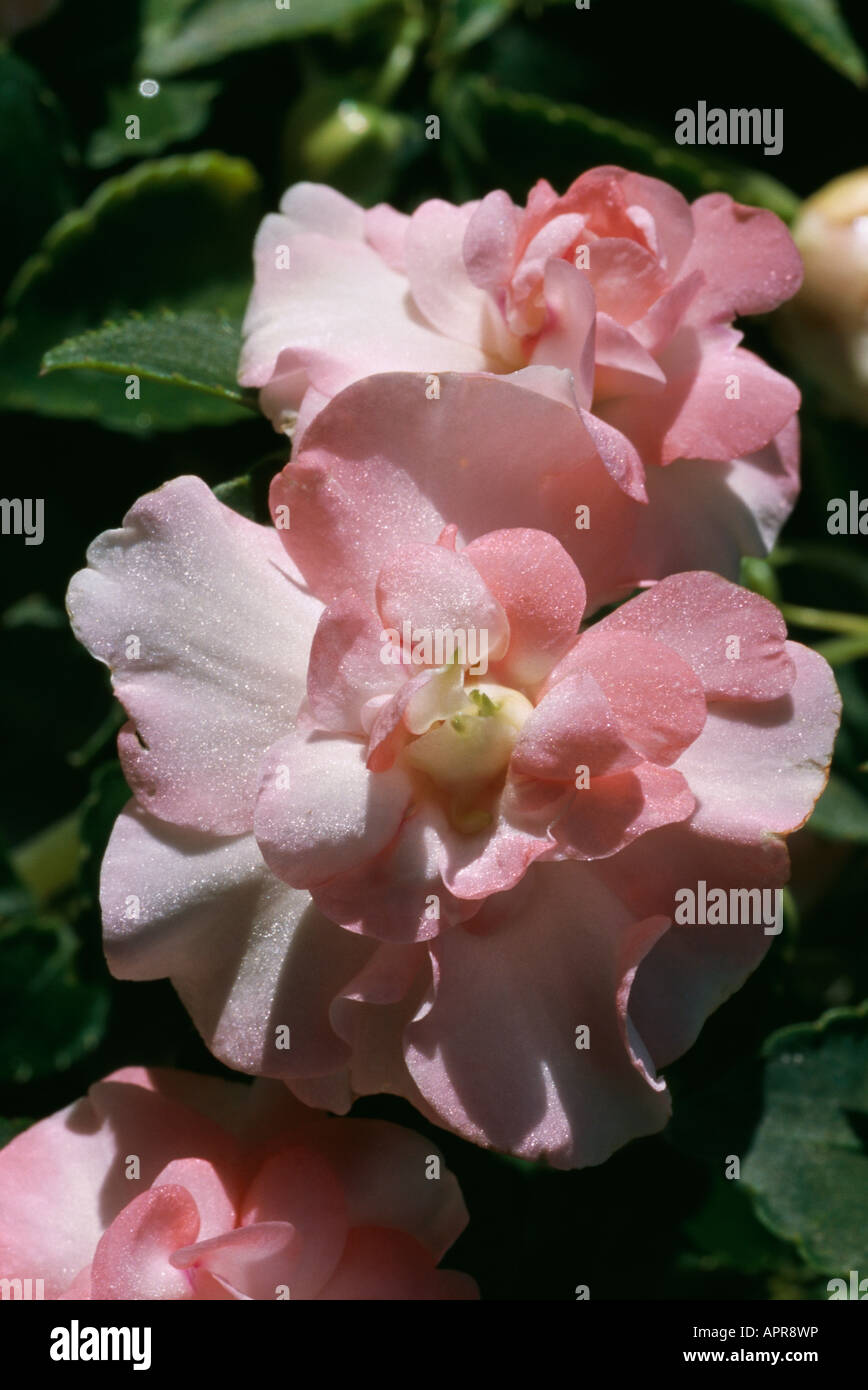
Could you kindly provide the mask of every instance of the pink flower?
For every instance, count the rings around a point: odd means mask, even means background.
[[[798,290],[801,262],[786,228],[774,214],[736,204],[725,194],[706,195],[690,206],[676,190],[660,181],[606,166],[584,173],[560,199],[543,179],[520,210],[502,190],[462,207],[431,199],[408,217],[383,204],[367,212],[329,187],[294,185],[260,228],[255,247],[256,279],[246,318],[240,380],[262,389],[261,406],[279,428],[299,413],[297,438],[326,401],[361,377],[388,371],[497,373],[568,402],[587,427],[583,434],[610,472],[630,459],[634,501],[651,501],[646,524],[656,530],[667,559],[645,578],[704,563],[695,536],[682,545],[677,533],[685,527],[726,537],[731,552],[725,572],[735,577],[740,553],[765,553],[795,501],[798,477],[797,388],[740,345],[741,335],[730,326],[737,315],[769,311]]]
[[[669,1099],[657,1071],[692,1044],[706,1016],[746,978],[771,942],[761,925],[673,927],[676,891],[697,887],[778,889],[788,874],[783,836],[804,822],[824,784],[840,705],[829,668],[816,654],[791,642],[773,605],[709,573],[672,576],[576,637],[584,608],[584,580],[560,540],[538,522],[572,494],[569,468],[536,482],[577,417],[554,402],[489,379],[446,378],[443,400],[427,404],[413,377],[384,377],[353,386],[321,413],[271,492],[277,533],[224,509],[198,479],[180,479],[137,503],[122,529],[99,538],[69,594],[77,634],[114,672],[115,689],[131,716],[118,745],[136,799],[117,821],[103,867],[102,898],[109,966],[124,979],[170,976],[211,1049],[233,1067],[281,1078],[306,1102],[345,1111],[355,1095],[390,1090],[469,1139],[564,1166],[599,1162],[626,1140],[664,1125]],[[453,663],[423,642],[449,630],[466,638]],[[486,633],[487,672],[470,672],[471,633]],[[279,1025],[291,1028],[291,1049],[274,1047]]]
[[[106,1300],[325,1299],[465,1299],[477,1297],[473,1279],[435,1265],[466,1225],[466,1211],[454,1176],[440,1168],[440,1154],[421,1136],[381,1121],[328,1119],[299,1105],[279,1084],[261,1081],[250,1086],[173,1070],[127,1068],[92,1086],[85,1098],[29,1128],[0,1151],[0,1278],[42,1280],[45,1298]]]

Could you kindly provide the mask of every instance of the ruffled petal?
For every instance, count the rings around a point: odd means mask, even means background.
[[[405,623],[428,634],[474,630],[486,632],[488,659],[496,660],[505,653],[509,640],[509,624],[501,605],[487,587],[483,577],[468,557],[440,545],[407,545],[395,550],[380,570],[376,587],[377,606],[384,625],[400,633]]]
[[[784,694],[792,688],[795,670],[786,642],[786,625],[779,611],[769,601],[712,573],[698,572],[669,576],[601,621],[587,636],[587,645],[608,639],[611,634],[628,632],[660,643],[679,655],[700,680],[708,698],[768,701]]]
[[[308,427],[299,452],[272,484],[271,506],[290,505],[294,524],[279,534],[315,592],[327,600],[352,587],[368,602],[385,554],[407,543],[434,544],[447,524],[455,524],[462,544],[497,529],[520,526],[552,532],[576,562],[596,603],[631,580],[626,560],[633,508],[621,488],[632,488],[642,466],[630,442],[597,418],[578,415],[575,408],[504,378],[445,375],[440,378],[440,399],[426,399],[425,379],[393,374],[369,379],[342,392]],[[577,527],[577,505],[589,507],[590,526]],[[609,538],[615,526],[624,542],[614,553]]]
[[[432,998],[406,1031],[405,1053],[412,1076],[437,1117],[468,1139],[530,1158],[546,1156],[557,1168],[599,1163],[628,1139],[659,1130],[666,1122],[669,1108],[664,1086],[655,1079],[626,1031],[629,990],[638,963],[667,925],[664,917],[640,924],[596,875],[596,866],[564,864],[536,866],[526,878],[521,894],[487,904],[471,931],[459,929],[445,933],[429,946],[437,973]],[[590,1028],[589,1047],[578,1047],[580,1026]]]
[[[476,1283],[471,1277],[455,1271],[437,1269],[422,1245],[407,1233],[361,1226],[351,1231],[343,1258],[332,1278],[319,1295],[321,1300],[384,1301],[410,1301],[473,1300],[479,1297]]]
[[[698,199],[691,205],[696,236],[682,267],[682,278],[697,269],[703,272],[706,282],[689,309],[689,321],[698,324],[713,321],[730,321],[737,315],[766,313],[794,294],[801,285],[803,271],[801,258],[785,225],[774,213],[737,203],[724,193],[712,193]]]
[[[374,857],[396,834],[413,793],[409,777],[397,767],[373,773],[366,766],[366,747],[361,741],[312,733],[292,735],[273,746],[265,760],[255,819],[256,839],[270,868],[295,888],[307,888],[355,868]]]
[[[795,681],[788,695],[763,703],[718,702],[710,705],[707,724],[696,742],[682,755],[677,764],[697,798],[697,810],[691,823],[699,833],[713,834],[730,841],[745,842],[773,832],[789,833],[805,822],[826,783],[833,744],[840,717],[840,699],[830,667],[816,652],[790,641],[785,646],[795,671]]]
[[[345,1064],[349,1050],[329,1025],[330,1002],[360,969],[373,948],[364,940],[335,926],[317,911],[306,892],[289,888],[268,869],[252,836],[221,840],[165,826],[130,805],[117,821],[103,863],[101,891],[106,953],[110,969],[118,978],[143,979],[170,977],[210,1050],[228,1065],[254,1074],[285,1078],[328,1072]]]
[[[509,626],[509,649],[498,664],[498,674],[503,683],[534,688],[547,674],[577,635],[587,597],[582,576],[561,544],[548,533],[521,528],[489,533],[470,542],[463,553],[470,560],[506,614]]]
[[[128,513],[123,530],[106,532],[88,549],[88,568],[73,576],[67,600],[75,633],[93,654],[111,668],[115,692],[132,719],[118,738],[126,778],[143,808],[176,824],[228,835],[251,827],[261,758],[271,743],[290,729],[303,694],[308,652],[321,606],[304,588],[275,532],[250,522],[220,503],[200,479],[183,477],[142,498]]]
[[[384,661],[383,627],[376,613],[352,591],[346,591],[330,604],[321,617],[312,641],[307,682],[307,690],[310,712],[318,727],[337,733],[358,734],[363,733],[363,711],[370,700],[395,694],[406,682],[406,672],[398,665]]]

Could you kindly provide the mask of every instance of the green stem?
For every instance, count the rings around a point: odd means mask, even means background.
[[[868,634],[847,636],[834,639],[816,645],[814,649],[833,667],[845,665],[868,656]]]
[[[855,614],[824,610],[793,604],[785,603],[779,605],[781,613],[787,621],[802,627],[823,631],[868,636],[868,618]]]
[[[407,77],[414,63],[417,49],[425,34],[426,28],[424,12],[414,4],[410,4],[406,16],[400,26],[397,37],[370,94],[370,99],[373,104],[386,108]]]

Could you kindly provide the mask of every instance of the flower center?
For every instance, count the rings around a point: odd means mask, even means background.
[[[514,689],[486,682],[472,682],[463,690],[464,700],[458,710],[435,724],[406,747],[403,760],[412,768],[427,775],[439,790],[447,794],[450,819],[454,827],[463,833],[471,834],[485,828],[493,820],[493,805],[518,736],[533,707],[527,698]]]

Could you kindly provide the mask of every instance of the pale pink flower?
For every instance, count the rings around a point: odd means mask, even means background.
[[[297,437],[327,400],[360,377],[387,371],[497,373],[568,402],[578,412],[602,464],[611,472],[629,456],[636,500],[651,499],[647,524],[656,528],[666,557],[645,578],[700,564],[707,536],[731,549],[725,572],[736,578],[739,555],[769,549],[794,502],[798,482],[797,388],[740,345],[733,318],[768,311],[795,292],[801,280],[801,260],[783,223],[773,213],[740,205],[724,194],[708,194],[691,205],[670,185],[611,166],[582,174],[561,198],[544,179],[533,188],[524,209],[499,190],[460,208],[436,199],[422,204],[410,218],[383,204],[366,212],[330,187],[295,184],[260,227],[255,248],[255,284],[246,317],[240,380],[261,389],[261,406],[279,428],[299,414]]]
[[[761,926],[672,927],[675,890],[694,886],[779,888],[788,874],[783,836],[804,821],[824,784],[839,708],[831,671],[815,653],[788,642],[774,606],[710,573],[672,576],[576,637],[584,610],[585,584],[564,544],[540,522],[571,490],[570,474],[534,485],[574,411],[492,379],[444,378],[444,398],[426,403],[413,377],[359,382],[322,412],[271,492],[278,532],[252,524],[222,506],[198,479],[179,479],[136,504],[122,529],[99,538],[69,594],[77,634],[110,667],[132,722],[120,733],[120,755],[136,798],[118,820],[103,865],[102,899],[109,966],[124,979],[170,976],[210,1047],[233,1067],[282,1078],[303,1101],[345,1111],[357,1094],[391,1090],[471,1140],[567,1166],[600,1161],[619,1145],[666,1123],[669,1096],[656,1071],[690,1046],[707,1014],[743,982],[771,942]],[[475,677],[463,663],[393,662],[407,622],[414,631],[486,631],[490,669]],[[277,1026],[291,1027],[291,1049],[275,1048]],[[579,1027],[590,1028],[590,1048],[575,1046]],[[532,404],[510,413],[517,394]]]
[[[0,1278],[42,1281],[45,1298],[109,1300],[350,1300],[471,1299],[477,1297],[475,1282],[464,1274],[435,1267],[467,1223],[459,1187],[428,1140],[388,1122],[329,1118],[302,1106],[276,1082],[260,1081],[251,1086],[174,1070],[127,1068],[91,1086],[86,1097],[27,1129],[0,1151]]]

